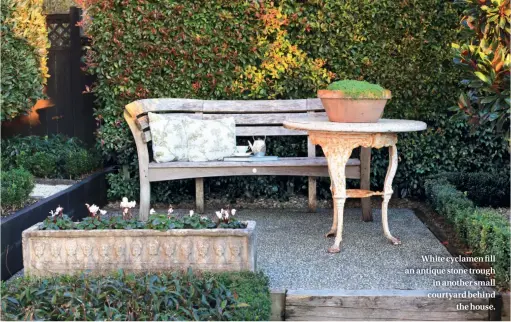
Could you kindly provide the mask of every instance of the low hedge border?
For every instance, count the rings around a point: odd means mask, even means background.
[[[61,276],[45,279],[21,278],[2,284],[2,320],[154,320],[268,320],[270,316],[271,304],[268,280],[262,273],[244,272],[214,273],[194,273],[189,269],[185,272],[176,272],[161,274],[126,274],[122,272],[100,277],[87,275],[69,276]]]
[[[483,208],[477,207],[475,203],[466,196],[469,194],[457,189],[457,187],[452,183],[459,179],[454,173],[446,173],[426,180],[425,185],[426,196],[437,212],[453,225],[459,238],[471,248],[474,256],[495,255],[495,262],[491,264],[495,271],[495,279],[497,285],[508,288],[510,280],[509,276],[510,272],[509,264],[510,260],[510,253],[509,246],[511,238],[510,225],[508,220],[495,210],[487,208]],[[494,174],[485,174],[489,178],[498,176]],[[484,174],[480,173],[472,176],[481,176]],[[469,176],[465,174],[463,176]]]
[[[486,172],[446,172],[435,177],[444,177],[447,181],[455,186],[459,190],[466,192],[467,197],[480,207],[510,207],[510,177],[509,172],[490,173]]]
[[[101,161],[97,153],[94,149],[89,150],[83,142],[77,138],[71,136],[71,138],[61,134],[47,136],[15,136],[1,141],[2,146],[1,157],[2,170],[6,170],[14,168],[24,168],[38,178],[56,178],[77,179],[86,174],[90,173],[101,166]]]
[[[35,184],[33,175],[25,169],[21,168],[19,169],[13,169],[6,171],[0,171],[1,190],[1,195],[0,216],[5,216],[9,214],[9,209],[22,207],[26,203]]]

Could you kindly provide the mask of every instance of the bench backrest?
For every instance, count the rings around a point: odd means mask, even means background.
[[[126,106],[126,111],[129,115],[125,115],[126,119],[130,116],[138,131],[130,127],[134,136],[140,135],[143,142],[148,143],[152,140],[147,112],[171,114],[207,120],[228,117],[235,117],[237,136],[273,136],[308,135],[303,131],[288,130],[282,127],[283,121],[291,117],[298,117],[313,114],[325,114],[324,109],[319,99],[273,100],[206,100],[166,98],[162,99],[145,99],[132,102]],[[309,156],[314,156],[314,146],[309,143]]]

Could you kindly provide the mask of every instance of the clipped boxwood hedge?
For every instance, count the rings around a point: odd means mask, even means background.
[[[13,170],[2,171],[0,172],[1,190],[1,204],[2,210],[22,206],[28,199],[31,192],[34,187],[34,178],[31,173],[24,169],[11,169]],[[6,215],[9,213],[3,210],[1,215]]]
[[[466,192],[467,197],[474,202],[477,206],[484,207],[510,207],[510,197],[511,193],[510,188],[510,172],[500,172],[500,171],[496,173],[481,172],[467,173],[452,172],[450,173],[442,173],[440,176],[445,178],[459,190]]]
[[[509,219],[491,208],[483,208],[475,207],[474,202],[467,198],[466,194],[462,191],[458,190],[455,185],[451,184],[448,180],[455,176],[452,174],[446,174],[427,180],[425,184],[426,193],[427,197],[437,212],[453,225],[460,239],[468,245],[473,251],[473,256],[477,256],[494,255],[496,259],[492,265],[495,270],[495,280],[498,285],[508,288],[510,279],[510,252],[509,245],[511,241],[511,235]],[[487,176],[495,178],[495,175],[487,174]],[[478,174],[473,177],[482,175]]]
[[[62,276],[45,279],[36,279],[24,278],[2,283],[2,320],[52,320],[56,321],[73,320],[137,320],[148,321],[183,320],[269,320],[271,307],[268,279],[262,273],[242,272],[216,273],[204,273],[194,274],[189,270],[185,272],[140,275],[119,273],[103,277],[85,276]]]
[[[452,2],[437,0],[383,1],[335,0],[313,1],[206,1],[192,0],[184,4],[166,1],[144,3],[90,0],[80,0],[89,15],[87,31],[91,37],[94,50],[88,51],[87,60],[89,71],[97,75],[96,94],[98,98],[97,119],[102,123],[98,133],[98,144],[105,159],[125,167],[125,171],[109,175],[109,198],[116,199],[125,196],[138,199],[138,170],[134,142],[122,115],[124,106],[137,99],[161,97],[215,99],[289,99],[316,97],[316,91],[332,81],[346,79],[363,80],[380,85],[392,92],[392,97],[385,110],[385,117],[425,120],[430,128],[425,132],[399,135],[400,166],[395,181],[396,191],[404,195],[423,193],[423,183],[426,176],[445,171],[481,171],[484,167],[505,167],[509,160],[506,141],[484,126],[473,133],[464,121],[450,119],[449,108],[455,104],[461,90],[459,85],[460,71],[452,62],[451,44],[460,39],[459,26],[461,8],[455,8]],[[285,198],[293,193],[307,194],[307,179],[302,177],[266,177],[208,178],[205,190],[229,197],[268,197]],[[175,202],[193,195],[193,180],[153,183],[153,201]],[[306,155],[307,140],[298,137],[288,138],[271,137],[267,139],[268,153],[281,156]],[[372,185],[381,185],[386,174],[387,151],[375,151],[373,155]],[[321,180],[318,195],[325,198],[330,196],[328,180]]]
[[[82,141],[76,138],[72,138],[62,135],[52,135],[50,136],[28,136],[24,137],[18,136],[8,139],[2,140],[2,150],[1,152],[3,169],[22,168],[27,170],[37,177],[42,178],[54,178],[75,179],[96,169],[100,166],[100,162],[99,157],[96,152],[87,149]]]

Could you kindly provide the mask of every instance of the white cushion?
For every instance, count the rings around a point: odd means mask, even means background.
[[[182,161],[188,161],[187,148],[187,139],[182,117],[177,117],[170,114],[158,114],[150,112],[148,114],[152,139],[153,159],[157,162]]]
[[[188,118],[183,118],[183,122],[186,134],[188,147],[187,154],[189,161],[206,161],[221,160],[225,157],[231,156],[235,153],[236,145],[236,136],[235,121],[233,117],[214,120],[199,120]]]

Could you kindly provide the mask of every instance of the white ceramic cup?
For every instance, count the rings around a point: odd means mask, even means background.
[[[248,147],[249,146],[236,146],[236,153],[238,154],[242,154],[247,153]]]

